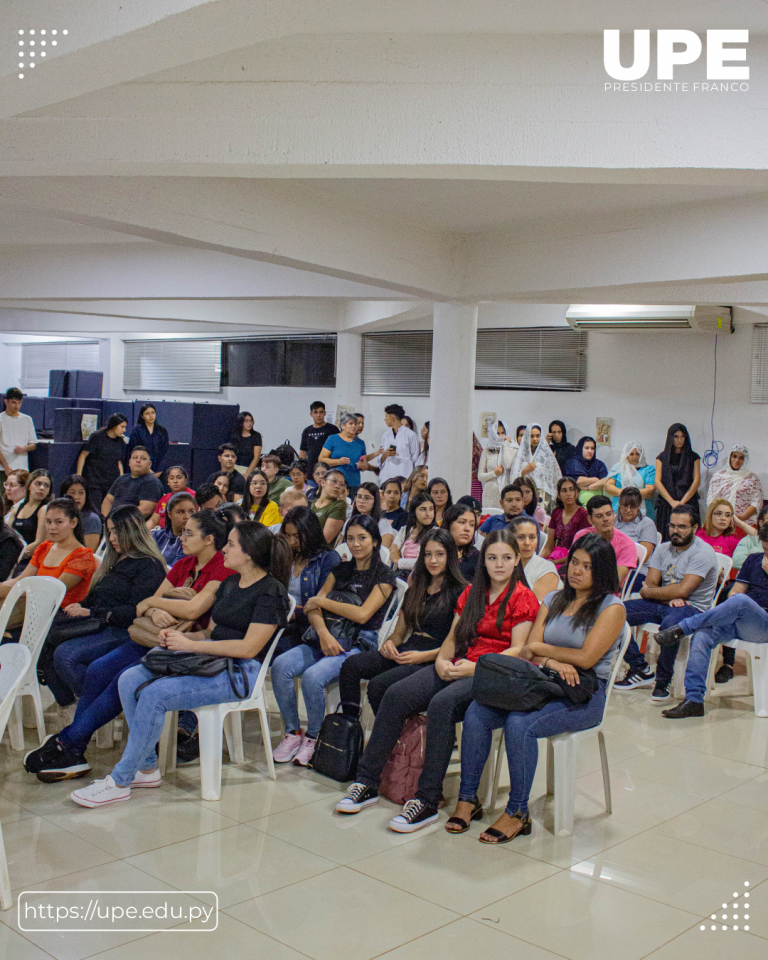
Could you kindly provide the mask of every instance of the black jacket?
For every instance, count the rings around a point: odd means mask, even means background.
[[[93,616],[105,619],[113,626],[126,628],[131,625],[136,616],[136,608],[139,602],[153,595],[166,576],[166,571],[160,562],[148,557],[126,557],[117,561],[108,574],[93,587],[81,604],[84,608],[88,608]]]

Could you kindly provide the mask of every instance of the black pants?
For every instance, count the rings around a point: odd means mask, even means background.
[[[378,714],[380,704],[388,688],[403,679],[425,668],[428,664],[399,665],[394,661],[387,658],[377,651],[364,651],[345,660],[341,668],[339,679],[340,700],[346,712],[358,715],[361,701],[361,681],[365,679],[369,680],[367,695],[374,714]]]
[[[455,740],[455,724],[462,720],[472,700],[473,677],[469,677],[454,681],[444,681],[439,678],[433,664],[389,687],[380,704],[373,730],[358,767],[356,780],[377,790],[383,769],[401,733],[406,719],[427,709],[427,732],[425,758],[416,797],[435,808],[442,798],[442,785],[450,760]]]

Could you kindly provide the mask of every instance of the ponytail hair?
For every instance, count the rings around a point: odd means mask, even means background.
[[[247,520],[236,523],[232,530],[237,532],[241,549],[248,555],[254,565],[259,567],[271,575],[287,589],[289,583],[293,560],[293,552],[286,537],[281,534],[275,535],[265,526],[259,522]]]
[[[47,505],[46,516],[53,510],[57,510],[61,512],[71,520],[76,520],[76,525],[73,532],[75,537],[81,544],[85,545],[84,539],[83,526],[79,509],[72,498],[66,496],[50,500]]]

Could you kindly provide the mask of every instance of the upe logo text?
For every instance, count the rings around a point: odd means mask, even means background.
[[[749,30],[707,30],[706,47],[707,80],[749,80],[749,66],[727,66],[725,61],[746,61],[746,47],[726,47],[725,44],[746,44],[749,39]],[[694,63],[701,55],[703,46],[701,38],[693,31],[676,29],[661,29],[656,32],[657,80],[673,80],[675,67]],[[622,66],[620,58],[620,30],[604,30],[604,64],[606,72],[615,80],[632,81],[645,77],[650,67],[651,52],[650,29],[634,29],[634,56],[631,66]]]

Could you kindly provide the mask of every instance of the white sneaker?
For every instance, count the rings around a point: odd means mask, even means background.
[[[159,787],[163,781],[158,767],[154,770],[145,774],[138,770],[131,784],[131,788],[150,788]]]
[[[290,762],[298,753],[304,740],[304,734],[300,731],[297,733],[288,733],[283,739],[273,752],[273,760],[278,763]]]
[[[94,780],[86,786],[71,793],[71,799],[79,805],[90,808],[101,807],[117,802],[130,800],[131,794],[131,787],[118,787],[110,774],[106,778]]]
[[[301,766],[307,766],[310,762],[314,753],[316,745],[316,738],[311,738],[304,736],[299,749],[293,761],[294,765]]]

